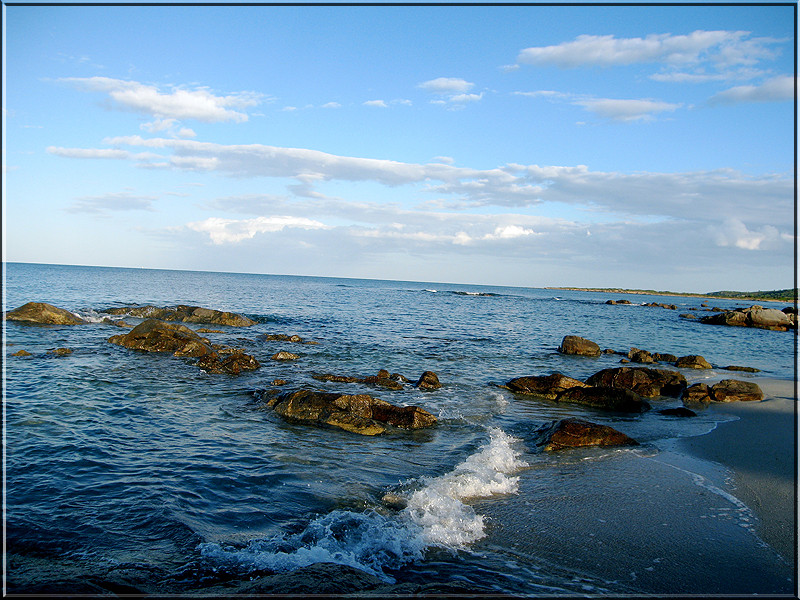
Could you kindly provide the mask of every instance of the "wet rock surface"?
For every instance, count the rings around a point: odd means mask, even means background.
[[[587,356],[592,357],[600,356],[601,352],[599,345],[592,341],[579,336],[567,335],[563,339],[558,349],[560,353],[571,355]]]
[[[687,385],[686,378],[680,373],[674,370],[650,368],[621,367],[605,369],[589,377],[586,381],[587,385],[598,386],[605,386],[630,390],[644,397],[671,396],[679,396]]]
[[[35,324],[58,325],[70,325],[83,324],[87,322],[74,314],[66,310],[47,303],[35,302],[29,302],[21,306],[6,313],[5,319],[9,321],[14,321]]]
[[[555,421],[540,428],[535,434],[538,439],[536,445],[542,447],[546,451],[554,451],[569,448],[592,446],[631,446],[638,445],[637,441],[609,426],[602,425],[578,418],[570,418]]]
[[[239,314],[194,306],[180,305],[172,307],[157,307],[150,305],[137,306],[106,309],[101,312],[114,315],[124,315],[147,319],[156,319],[171,322],[175,321],[188,323],[224,325],[234,327],[246,327],[254,325],[255,321]]]

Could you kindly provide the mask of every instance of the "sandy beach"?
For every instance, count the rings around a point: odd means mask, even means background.
[[[763,402],[753,403],[744,402],[713,404],[707,409],[735,416],[737,420],[722,423],[707,435],[681,439],[677,448],[701,458],[722,464],[733,471],[734,493],[753,510],[758,520],[755,526],[759,536],[777,551],[791,564],[797,564],[797,504],[796,473],[797,465],[795,389],[793,381],[758,379],[765,396]]]

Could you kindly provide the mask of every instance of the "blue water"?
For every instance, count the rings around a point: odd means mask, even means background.
[[[719,370],[683,373],[692,381],[794,377],[794,333],[706,325],[678,317],[703,299],[654,296],[628,296],[637,306],[604,304],[622,295],[512,287],[8,263],[4,288],[6,311],[30,301],[48,302],[98,322],[102,309],[132,304],[195,305],[246,314],[258,323],[250,328],[207,327],[224,331],[206,335],[214,342],[243,348],[261,362],[261,369],[237,376],[205,374],[187,359],[134,352],[106,342],[122,330],[105,324],[42,327],[5,322],[6,543],[9,556],[8,585],[11,591],[39,590],[50,581],[101,580],[120,568],[149,573],[147,584],[167,593],[195,590],[229,579],[287,571],[318,561],[344,562],[391,582],[443,580],[487,586],[498,592],[534,595],[652,592],[565,558],[562,564],[496,539],[508,508],[558,480],[585,459],[596,473],[615,473],[620,460],[631,461],[631,474],[656,455],[665,457],[670,439],[705,434],[727,417],[708,409],[689,421],[648,413],[630,416],[517,397],[496,386],[516,376],[561,372],[579,379],[620,363],[618,354],[592,359],[559,355],[556,349],[564,335],[580,335],[619,352],[634,347],[676,355],[701,354],[716,367],[741,364],[762,370],[756,376]],[[370,437],[285,423],[261,406],[254,393],[276,379],[289,381],[285,389],[308,387],[371,394],[396,404],[417,404],[440,418],[434,429]],[[641,449],[544,456],[534,447],[529,432],[552,419],[573,415],[616,426],[642,443]],[[424,370],[436,371],[444,387],[434,392],[384,390],[358,384],[321,383],[310,376],[319,372],[365,376],[384,368],[415,380]],[[749,536],[738,547],[753,547],[751,559],[762,560],[763,546],[744,521],[731,524]],[[296,334],[316,345],[263,340],[265,333]],[[388,508],[382,498],[391,491],[410,502],[404,510]],[[297,361],[275,362],[269,357],[281,349],[301,355]],[[742,301],[710,300],[710,305],[728,308],[751,305]],[[675,303],[679,310],[639,306],[652,301]],[[654,401],[655,408],[680,406],[679,399]],[[69,347],[74,353],[58,357],[48,350]],[[581,520],[581,514],[562,514],[559,518]],[[22,348],[33,356],[11,357]]]

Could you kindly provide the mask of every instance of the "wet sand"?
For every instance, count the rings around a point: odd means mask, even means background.
[[[795,412],[794,381],[758,379],[757,382],[766,396],[762,402],[742,402],[713,404],[707,409],[735,416],[737,420],[721,423],[709,434],[679,440],[678,448],[701,458],[722,464],[733,472],[733,493],[755,513],[757,520],[755,527],[758,535],[794,566],[797,560],[797,480],[797,416]]]

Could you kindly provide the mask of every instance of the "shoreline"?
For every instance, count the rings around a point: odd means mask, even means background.
[[[758,297],[754,296],[750,297],[740,296],[741,297],[715,295],[685,292],[658,291],[654,290],[641,290],[618,288],[591,288],[573,287],[556,286],[541,288],[548,290],[553,290],[576,291],[620,294],[643,295],[684,297],[742,301],[753,302],[762,302],[793,303],[793,299],[782,299]]]
[[[749,507],[757,518],[755,529],[761,539],[768,544],[796,569],[797,555],[797,410],[794,394],[794,381],[770,379],[758,380],[764,394],[764,401],[752,403],[741,402],[712,404],[706,409],[733,416],[738,419],[721,423],[712,431],[704,435],[677,439],[676,449],[697,458],[721,464],[732,472],[733,493]]]

